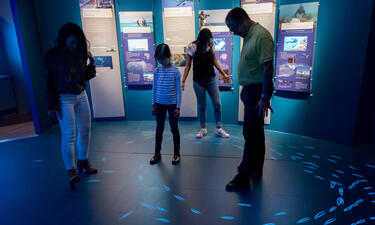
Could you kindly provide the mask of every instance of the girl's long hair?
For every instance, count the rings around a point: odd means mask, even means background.
[[[156,47],[154,56],[156,59],[160,59],[161,57],[165,57],[169,58],[171,57],[171,53],[170,49],[168,45],[164,43],[162,43],[160,44]]]
[[[196,41],[195,42],[197,45],[197,52],[201,53],[206,51],[207,47],[211,45],[211,40],[213,37],[213,36],[210,30],[206,28],[203,28],[199,33]]]
[[[62,49],[66,48],[66,40],[69,36],[73,36],[72,35],[76,37],[78,41],[77,52],[80,56],[86,59],[87,59],[89,55],[91,55],[88,50],[89,46],[89,43],[83,31],[77,24],[71,23],[67,23],[62,26],[58,32],[57,38],[56,39],[54,43],[56,48]]]

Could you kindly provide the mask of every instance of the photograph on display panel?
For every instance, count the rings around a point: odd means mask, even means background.
[[[152,15],[152,12],[121,12],[119,13],[120,23],[120,28],[121,32],[128,33],[135,32],[143,32],[145,33],[150,32],[154,32],[154,27]]]
[[[226,39],[224,38],[213,38],[213,40],[215,48],[215,52],[220,51],[225,51]]]
[[[113,0],[79,0],[80,6],[80,8],[113,8],[114,4],[113,5]]]
[[[229,9],[223,9],[221,10],[203,10],[199,11],[199,15],[198,16],[200,28],[201,29],[204,27],[211,27],[215,26],[216,27],[220,26],[222,30],[227,30],[226,27],[225,20],[226,16],[229,11]]]
[[[186,54],[172,54],[171,59],[171,63],[176,67],[184,67],[186,64]]]
[[[306,36],[289,36],[284,38],[284,51],[306,51],[307,47],[307,41],[308,37]]]
[[[317,23],[318,13],[318,8],[315,3],[300,3],[302,4],[285,5],[281,5],[280,8],[279,24],[286,23],[294,23],[309,22],[313,22],[315,27]]]
[[[109,67],[110,69],[114,69],[113,68],[112,56],[94,56],[95,62],[95,66],[98,67]]]

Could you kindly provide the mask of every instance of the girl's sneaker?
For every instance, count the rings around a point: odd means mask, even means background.
[[[153,165],[157,163],[161,160],[161,155],[160,154],[156,154],[151,158],[150,163],[152,165]]]
[[[174,155],[172,159],[172,164],[175,165],[179,163],[180,161],[180,155]]]
[[[215,132],[215,134],[219,136],[224,138],[228,138],[230,135],[227,133],[221,128],[217,128]]]
[[[201,137],[206,136],[207,132],[207,129],[206,128],[202,128],[196,135],[196,138],[203,138]]]

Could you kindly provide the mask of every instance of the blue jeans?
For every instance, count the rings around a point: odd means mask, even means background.
[[[84,90],[80,95],[72,94],[59,94],[60,106],[60,110],[57,114],[61,130],[62,136],[62,140],[61,147],[62,155],[66,170],[69,170],[75,168],[75,144],[77,140],[78,158],[80,160],[84,160],[88,158],[88,152],[90,140],[91,132],[91,114],[87,95]]]
[[[198,108],[198,118],[199,116],[201,126],[204,127],[206,126],[207,117],[206,108],[206,91],[207,91],[210,97],[214,109],[215,119],[217,127],[221,127],[222,125],[221,105],[220,94],[219,89],[217,85],[216,81],[217,80],[213,77],[208,80],[208,82],[200,82],[194,81],[193,87],[197,98]]]

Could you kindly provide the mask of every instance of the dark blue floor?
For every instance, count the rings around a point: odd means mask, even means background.
[[[60,133],[58,127],[54,127],[38,137],[0,144],[0,225],[23,224],[75,224],[79,225],[128,224],[152,225],[165,224],[188,225],[222,225],[275,224],[279,225],[304,224],[375,224],[375,149],[371,147],[360,149],[355,149],[335,144],[294,135],[270,131],[266,131],[267,153],[263,178],[252,178],[251,190],[239,193],[229,193],[224,190],[226,183],[234,176],[242,155],[243,140],[241,126],[229,125],[224,127],[232,136],[228,139],[221,139],[214,136],[214,125],[209,126],[209,136],[199,140],[194,137],[199,126],[197,122],[180,122],[180,130],[182,137],[181,164],[177,166],[171,165],[173,148],[172,139],[167,123],[162,152],[162,162],[158,165],[151,166],[147,163],[153,154],[155,121],[126,121],[94,123],[92,130],[92,143],[90,157],[92,164],[99,169],[99,174],[84,178],[75,191],[69,189],[68,180],[60,154]]]

